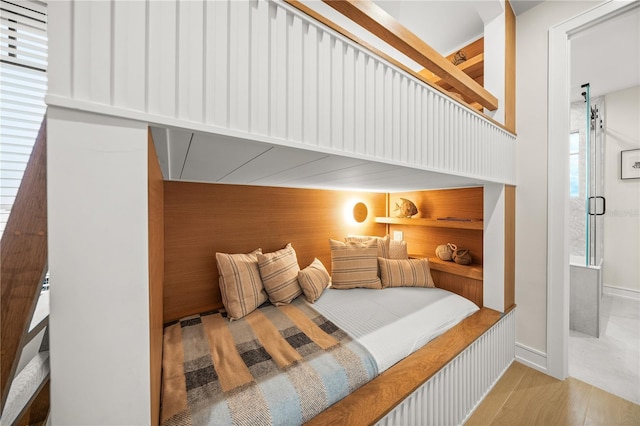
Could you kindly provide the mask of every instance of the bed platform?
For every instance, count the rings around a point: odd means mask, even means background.
[[[394,288],[382,289],[326,290],[324,304],[310,305],[300,297],[288,305],[277,307],[267,304],[241,320],[230,322],[217,311],[191,316],[169,325],[165,328],[162,424],[167,426],[187,421],[192,424],[363,424],[461,424],[513,360],[514,326],[513,311],[505,315],[487,308],[479,308],[463,298],[439,289]],[[393,347],[390,352],[401,353],[405,342],[416,344],[425,332],[439,334],[440,324],[459,320],[451,318],[451,310],[461,316],[476,311],[407,357],[389,364],[376,348]],[[389,299],[388,309],[396,313],[399,305],[418,298],[402,317],[370,309]],[[336,319],[351,331],[349,335],[315,309]],[[407,326],[417,331],[405,338]]]

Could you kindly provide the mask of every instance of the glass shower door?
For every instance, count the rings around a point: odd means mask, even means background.
[[[585,102],[585,174],[585,200],[585,266],[599,266],[603,256],[603,216],[606,212],[606,200],[603,195],[604,183],[603,167],[604,163],[603,125],[602,114],[603,104],[600,99],[592,100],[590,96],[590,84],[583,85]]]
[[[600,303],[602,292],[602,283],[603,235],[603,216],[606,211],[606,201],[603,194],[603,168],[604,164],[603,151],[604,134],[602,115],[604,108],[604,97],[591,99],[590,88],[587,84],[582,86],[584,99],[571,103],[570,168],[570,235],[571,253],[570,276],[570,310],[569,321],[571,330],[598,337],[600,326]]]

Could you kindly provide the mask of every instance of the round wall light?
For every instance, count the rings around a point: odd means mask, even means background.
[[[361,223],[365,221],[367,217],[368,213],[368,210],[365,204],[361,202],[357,202],[353,208],[353,217],[356,222]]]

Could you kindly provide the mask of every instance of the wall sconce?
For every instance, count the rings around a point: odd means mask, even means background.
[[[353,210],[353,218],[357,223],[361,223],[365,221],[368,215],[368,211],[367,207],[364,203],[360,202],[359,202],[354,205]]]

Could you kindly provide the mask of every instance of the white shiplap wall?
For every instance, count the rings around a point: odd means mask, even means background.
[[[274,144],[403,165],[414,168],[442,172],[507,184],[515,184],[515,139],[513,135],[297,11],[278,1],[257,0],[239,1],[173,1],[63,1],[50,4],[50,67],[49,104],[132,118],[152,123],[263,141]]]

